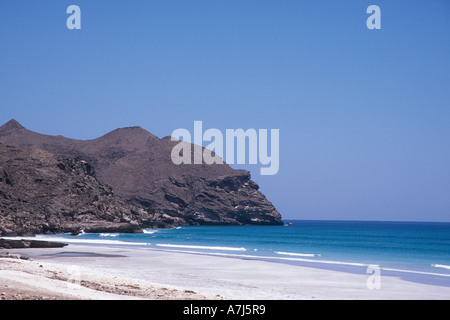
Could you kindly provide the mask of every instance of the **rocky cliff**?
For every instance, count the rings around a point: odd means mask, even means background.
[[[115,196],[111,187],[103,185],[96,179],[94,169],[84,160],[72,156],[56,155],[37,149],[21,149],[0,144],[0,235],[7,236],[70,232],[74,233],[84,230],[88,232],[104,231],[117,232],[140,232],[140,226],[147,227],[157,226],[161,224],[162,219],[156,215],[129,204]]]
[[[5,144],[1,147],[0,170],[1,227],[10,230],[19,229],[24,224],[20,212],[29,214],[34,226],[42,226],[37,229],[30,228],[30,232],[59,232],[63,230],[73,230],[84,221],[91,226],[99,225],[99,230],[106,227],[105,222],[122,225],[126,229],[132,225],[142,227],[195,224],[282,224],[280,214],[258,189],[258,185],[252,181],[248,171],[233,169],[226,164],[174,165],[169,154],[176,143],[168,137],[160,139],[142,128],[136,127],[118,129],[96,139],[85,141],[41,134],[25,129],[14,119],[0,127],[0,143]]]

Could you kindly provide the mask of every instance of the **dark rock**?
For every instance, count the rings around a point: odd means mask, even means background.
[[[22,240],[8,239],[4,239],[0,238],[0,248],[9,249],[33,248],[59,248],[67,246],[68,244],[58,242],[54,242],[35,240],[28,240],[20,239]]]
[[[0,181],[0,191],[8,196],[0,199],[0,236],[24,236],[36,234],[50,234],[66,232],[76,232],[82,229],[103,232],[139,232],[140,228],[149,226],[156,219],[155,215],[141,209],[115,197],[110,187],[103,185],[92,175],[92,171],[85,161],[75,157],[55,155],[42,150],[34,149],[20,149],[0,144],[0,172],[6,171],[12,173],[15,177],[14,186]],[[147,223],[141,225],[141,220]]]
[[[135,223],[110,223],[100,222],[102,223],[98,223],[87,226],[82,230],[87,233],[143,233],[142,229],[140,228],[139,224]]]

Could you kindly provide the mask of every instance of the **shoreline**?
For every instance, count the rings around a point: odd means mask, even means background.
[[[422,270],[413,268],[403,265],[389,265],[350,260],[312,259],[313,254],[303,254],[284,252],[274,252],[281,254],[270,256],[270,254],[257,255],[245,252],[247,250],[243,247],[205,246],[181,244],[153,244],[145,242],[128,242],[120,240],[104,239],[85,239],[81,240],[76,237],[64,238],[50,238],[43,235],[38,235],[34,237],[24,237],[19,239],[27,241],[40,241],[52,243],[58,243],[67,245],[106,248],[108,247],[174,253],[182,253],[201,256],[230,258],[235,259],[263,261],[265,262],[310,268],[341,272],[368,276],[368,267],[374,267],[379,268],[381,273],[385,276],[397,277],[409,281],[424,284],[447,287],[450,287],[450,274],[436,268],[428,268],[431,270]],[[4,237],[4,239],[13,240],[18,239],[17,237]],[[204,249],[209,249],[206,251],[201,251]],[[208,251],[214,249],[212,253]]]
[[[392,273],[381,272],[379,279],[380,289],[370,289],[371,274],[362,274],[305,266],[294,265],[260,260],[213,256],[140,248],[70,244],[65,248],[19,249],[4,250],[11,254],[29,257],[29,260],[0,258],[0,299],[101,299],[153,299],[172,300],[179,299],[212,300],[216,299],[259,300],[346,299],[362,300],[391,299],[397,300],[438,299],[450,299],[450,287],[432,285],[404,280]]]

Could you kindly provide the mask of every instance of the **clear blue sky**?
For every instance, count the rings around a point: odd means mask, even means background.
[[[333,219],[450,221],[450,0],[397,1],[363,0],[328,1],[272,0],[135,0],[131,1],[75,0],[1,0],[0,8],[0,123],[14,118],[31,130],[74,138],[93,139],[119,127],[138,125],[161,137],[170,135],[175,128],[193,129],[193,120],[202,120],[205,128],[253,128],[280,129],[280,172],[274,176],[259,176],[259,166],[244,166],[286,219]],[[78,31],[66,29],[66,8],[73,3],[82,9],[82,29]],[[366,29],[366,9],[372,3],[381,7],[382,30]]]

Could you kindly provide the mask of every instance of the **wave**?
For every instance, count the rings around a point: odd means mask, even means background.
[[[298,262],[305,262],[317,264],[339,265],[368,268],[370,266],[374,266],[378,267],[383,271],[387,271],[405,273],[409,273],[425,275],[439,276],[446,277],[450,277],[450,274],[433,273],[424,271],[420,271],[390,268],[382,267],[376,264],[372,264],[353,262],[338,261],[324,260],[316,260],[304,258],[288,257],[267,256],[263,256],[244,254],[223,253],[219,252],[205,252],[195,251],[184,250],[176,252],[215,256],[233,258],[247,259],[258,260],[287,261]],[[444,266],[449,268],[450,266]]]
[[[156,246],[160,247],[177,248],[196,249],[218,250],[235,251],[247,251],[247,249],[242,247],[239,248],[235,247],[230,247],[210,246],[204,246],[184,245],[164,244],[156,244]]]
[[[270,256],[243,254],[224,253],[218,252],[207,252],[184,250],[176,251],[176,252],[185,253],[199,254],[203,255],[216,256],[246,259],[263,260],[267,260],[292,261],[305,262],[320,263],[329,264],[346,265],[353,266],[368,267],[369,264],[356,263],[350,262],[333,261],[321,260],[317,260],[302,258],[298,258]],[[156,246],[165,247],[175,248],[190,249],[204,249],[202,248],[221,250],[248,251],[244,248],[217,247],[194,246],[161,244],[156,244]]]
[[[99,236],[102,237],[115,237],[119,235],[120,234],[114,233],[100,233]]]
[[[450,277],[450,274],[445,274],[429,272],[424,271],[408,270],[401,269],[387,268],[384,267],[380,269],[386,271],[402,272],[405,273],[421,274],[424,275],[441,276],[446,277]]]
[[[437,264],[433,264],[430,266],[438,268],[442,268],[450,270],[450,266],[448,265]]]
[[[308,262],[318,263],[327,264],[343,265],[354,266],[363,267],[367,267],[370,265],[368,264],[352,262],[333,261],[327,260],[316,260],[300,258],[294,258],[280,257],[276,257],[276,259],[288,261]]]
[[[158,232],[158,230],[150,229],[142,229],[143,233],[146,234],[153,234]]]
[[[141,242],[128,242],[117,240],[95,239],[80,239],[76,237],[71,238],[57,237],[35,236],[40,239],[38,240],[43,240],[57,242],[77,244],[92,244],[115,245],[135,245],[144,246],[149,245],[149,243]]]
[[[303,253],[299,253],[285,252],[275,251],[274,253],[281,255],[296,256],[306,257],[310,257],[321,256],[320,254],[315,254]]]

